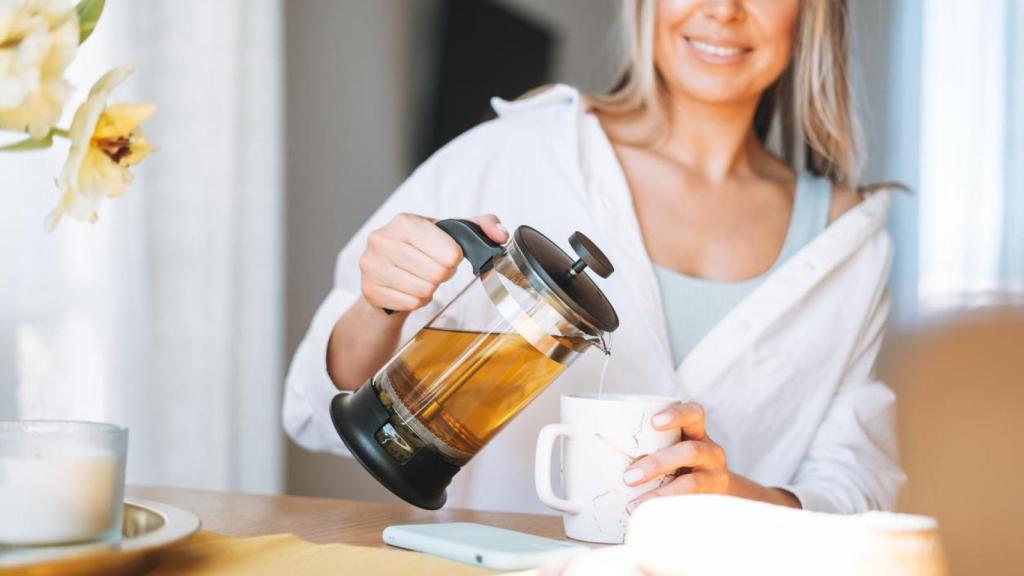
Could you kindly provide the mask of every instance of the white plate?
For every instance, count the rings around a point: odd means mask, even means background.
[[[179,541],[196,532],[201,523],[193,513],[169,505],[140,499],[128,498],[124,502],[123,536],[120,541],[41,547],[0,547],[0,575],[10,570],[27,568],[44,569],[46,574],[88,574],[105,573],[134,562],[144,562],[147,553]]]

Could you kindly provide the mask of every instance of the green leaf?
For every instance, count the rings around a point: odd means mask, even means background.
[[[81,0],[76,6],[75,10],[79,21],[80,31],[80,44],[84,43],[88,37],[92,34],[105,6],[105,0]]]
[[[53,143],[53,137],[54,133],[52,129],[46,136],[40,139],[34,139],[30,138],[4,146],[0,147],[0,152],[17,152],[44,149],[51,147]]]

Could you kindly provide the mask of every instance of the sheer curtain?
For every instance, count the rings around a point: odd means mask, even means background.
[[[1008,0],[1008,12],[1006,19],[1006,45],[1009,52],[1006,72],[1008,76],[1007,88],[1006,183],[1007,193],[1004,206],[1003,246],[1001,266],[1003,282],[1019,294],[1024,294],[1024,2]]]
[[[965,306],[1024,301],[1024,176],[1024,117],[1020,104],[1024,95],[1024,9],[1019,1],[966,2],[938,0],[923,5],[923,25],[921,93],[921,170],[919,251],[919,299],[923,313],[936,312]]]
[[[135,64],[137,73],[112,97],[112,101],[156,101],[158,115],[144,127],[159,150],[136,169],[136,179],[123,198],[103,205],[96,226],[65,221],[54,235],[42,232],[42,219],[58,197],[52,183],[67,150],[63,142],[44,154],[0,156],[0,196],[6,204],[0,217],[0,343],[0,418],[71,418],[116,421],[130,426],[129,482],[271,492],[282,489],[282,441],[278,411],[282,370],[282,30],[280,0],[176,0],[108,0],[104,17],[72,67],[71,79],[77,88],[68,116],[100,73],[120,64]]]

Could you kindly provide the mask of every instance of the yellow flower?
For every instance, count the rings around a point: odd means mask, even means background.
[[[113,70],[101,77],[92,88],[87,99],[75,112],[69,132],[71,143],[69,155],[57,183],[62,193],[59,203],[47,218],[46,227],[53,231],[64,214],[80,220],[96,221],[98,208],[103,198],[120,196],[132,177],[128,169],[144,159],[152,149],[139,126],[154,115],[155,103],[105,105],[110,92],[134,71],[131,67],[122,67]]]
[[[79,43],[79,23],[73,7],[69,0],[0,0],[0,129],[27,132],[33,138],[44,138],[59,119],[63,106],[70,94],[71,86],[63,77],[64,71],[75,57]]]

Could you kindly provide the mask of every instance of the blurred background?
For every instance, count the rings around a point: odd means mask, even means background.
[[[385,500],[392,498],[351,462],[298,449],[281,432],[279,412],[284,370],[315,309],[330,287],[334,256],[358,227],[420,161],[449,139],[488,116],[490,95],[512,98],[541,83],[562,82],[597,92],[608,87],[617,72],[617,0],[108,0],[105,15],[70,70],[78,102],[98,75],[119,64],[136,64],[137,72],[112,100],[155,100],[159,112],[146,131],[160,150],[140,167],[124,198],[104,205],[96,226],[65,222],[54,235],[42,232],[42,220],[58,198],[53,183],[67,149],[59,146],[43,154],[0,156],[0,417],[101,419],[130,425],[129,483]],[[1022,490],[1024,427],[1017,414],[1024,408],[1024,33],[1024,2],[1013,0],[851,0],[854,66],[867,152],[864,181],[899,180],[914,191],[896,195],[889,226],[897,247],[892,278],[893,316],[880,369],[899,395],[902,448],[910,479],[901,507],[939,517],[955,573],[1022,573],[1024,560],[1011,551],[1024,538]]]

